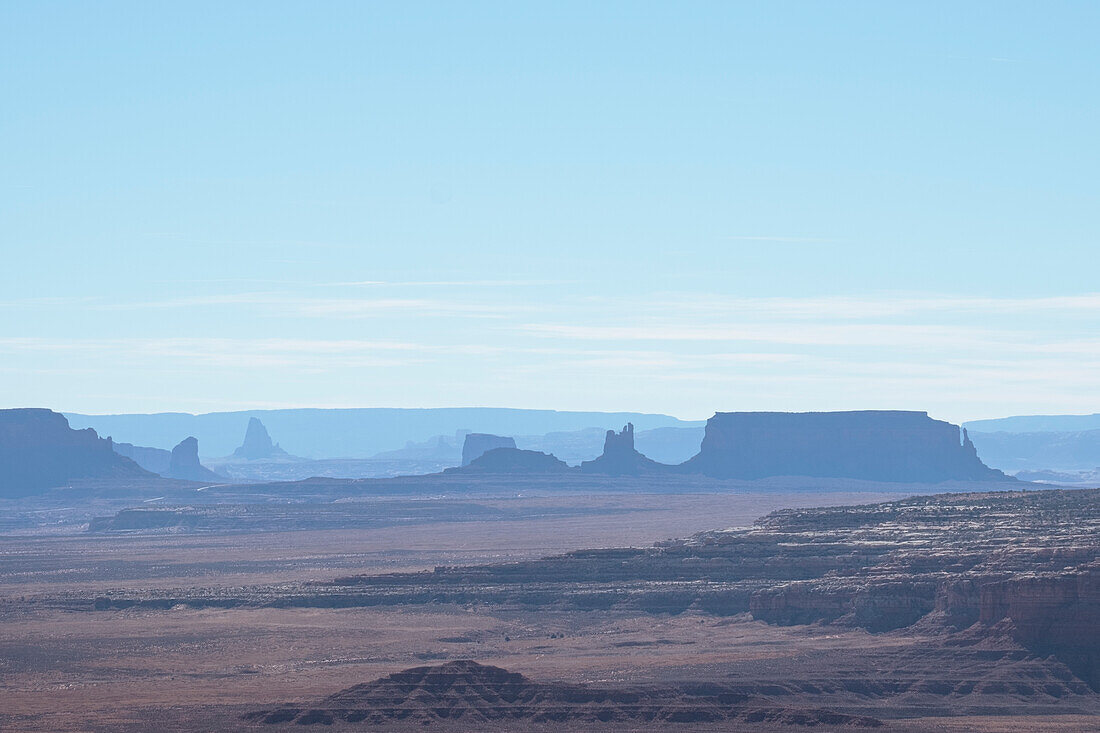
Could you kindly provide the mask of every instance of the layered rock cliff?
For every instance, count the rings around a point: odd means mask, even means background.
[[[929,418],[926,412],[892,411],[857,411],[851,412],[795,413],[758,412],[718,413],[708,421],[699,454],[680,466],[681,470],[721,478],[755,479],[773,476],[804,476],[906,482],[939,482],[964,480],[1011,481],[1010,477],[983,464],[968,436],[955,425]]]
[[[513,449],[517,447],[514,438],[483,433],[470,433],[465,436],[463,444],[461,465],[466,466],[490,450],[497,448],[509,448]]]
[[[133,461],[116,453],[108,439],[101,439],[93,429],[72,430],[64,416],[47,409],[0,409],[0,496],[23,496],[45,489],[64,486],[76,479],[139,478],[153,476]]]

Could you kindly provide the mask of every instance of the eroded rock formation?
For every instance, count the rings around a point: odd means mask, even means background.
[[[937,482],[970,480],[1011,481],[1010,477],[983,464],[965,431],[949,423],[932,419],[924,412],[892,411],[858,411],[850,412],[794,413],[760,412],[718,413],[708,421],[699,454],[680,466],[682,470],[720,478],[754,479],[775,476],[800,476],[846,478],[898,482]]]
[[[31,494],[43,489],[64,486],[77,479],[136,478],[153,476],[133,461],[114,452],[110,439],[101,439],[93,429],[72,430],[64,416],[47,409],[26,408],[0,410],[0,496],[19,496]]]
[[[273,443],[263,423],[255,417],[251,417],[248,423],[243,444],[233,452],[233,457],[250,460],[265,459],[279,457],[285,457],[289,454],[278,445]]]
[[[651,460],[635,450],[633,424],[627,423],[619,434],[612,430],[607,430],[603,452],[597,459],[583,462],[580,467],[582,472],[622,476],[630,476],[659,473],[667,471],[669,467]]]
[[[497,448],[516,448],[516,441],[511,437],[501,436],[483,433],[470,433],[465,436],[463,444],[461,465],[466,466],[490,450]]]
[[[538,723],[595,726],[642,722],[652,724],[703,723],[732,721],[810,726],[880,727],[883,721],[872,717],[846,714],[828,710],[778,706],[773,702],[753,698],[732,686],[698,684],[663,687],[605,687],[537,681],[505,669],[468,660],[459,660],[439,665],[412,668],[340,691],[311,705],[289,705],[247,713],[243,719],[267,724],[326,725],[345,723],[372,725],[418,724],[424,726],[459,720],[464,727],[504,722],[513,730],[517,725]]]
[[[113,451],[132,460],[144,469],[162,476],[167,473],[170,465],[172,452],[164,449],[140,446],[128,443],[112,442]]]
[[[201,465],[198,454],[198,440],[194,437],[187,437],[172,449],[171,455],[166,477],[196,481],[217,481],[223,479],[219,475]]]

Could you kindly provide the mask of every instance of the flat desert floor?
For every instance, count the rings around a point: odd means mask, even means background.
[[[642,545],[703,530],[744,525],[776,508],[873,502],[896,494],[797,494],[537,497],[522,501],[586,503],[598,511],[582,516],[487,522],[436,523],[374,529],[238,534],[82,535],[0,538],[0,729],[42,731],[85,730],[196,730],[265,727],[239,719],[242,712],[292,701],[309,701],[408,667],[462,658],[497,665],[536,679],[601,684],[641,684],[680,680],[765,680],[782,678],[792,669],[800,679],[836,679],[852,657],[902,659],[907,674],[935,676],[936,658],[919,633],[881,634],[827,626],[774,627],[743,616],[723,618],[692,612],[667,617],[611,611],[529,613],[454,605],[395,610],[391,608],[260,608],[75,611],[51,606],[51,599],[74,593],[91,595],[114,589],[276,585],[357,573],[388,572],[536,557],[581,548]],[[887,722],[883,730],[1089,730],[1095,718],[1060,715],[1005,719],[975,708],[965,719],[947,714]]]

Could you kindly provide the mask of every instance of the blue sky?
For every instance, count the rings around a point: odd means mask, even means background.
[[[0,248],[0,405],[106,412],[305,406],[490,406],[659,411],[696,419],[717,410],[911,408],[956,421],[1026,412],[1100,412],[1100,143],[1100,6],[1094,3],[819,2],[699,3],[42,3],[0,5]]]

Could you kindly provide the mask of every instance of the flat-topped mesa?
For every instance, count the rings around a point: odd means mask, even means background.
[[[65,416],[47,409],[0,409],[0,496],[25,496],[45,489],[64,486],[75,479],[94,479],[147,478],[153,476],[131,460],[114,452],[111,439],[101,439],[93,429],[72,430]]]
[[[171,452],[170,462],[165,477],[197,481],[223,480],[221,476],[201,465],[198,454],[198,440],[194,437],[188,437],[175,446]]]
[[[620,433],[611,430],[607,430],[603,453],[594,460],[582,462],[580,468],[581,472],[623,476],[659,473],[672,468],[656,462],[644,456],[634,448],[634,425],[628,422]]]
[[[284,457],[289,455],[279,445],[273,443],[263,423],[255,417],[251,417],[248,423],[243,444],[234,451],[233,457],[253,460],[276,457]]]
[[[470,433],[465,436],[462,451],[462,466],[466,466],[490,450],[497,448],[509,448],[513,449],[517,447],[514,438],[482,433]]]
[[[853,411],[797,413],[761,412],[717,413],[708,421],[699,454],[680,466],[680,470],[722,478],[755,479],[773,476],[803,476],[903,482],[935,483],[959,480],[1012,481],[1007,475],[982,463],[969,437],[955,425],[930,418],[925,411]]]

